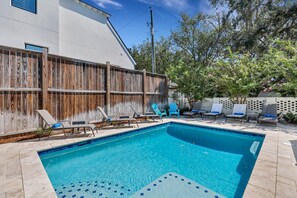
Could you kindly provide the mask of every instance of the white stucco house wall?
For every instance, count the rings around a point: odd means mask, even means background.
[[[31,49],[36,47],[37,51],[41,47],[48,48],[48,52],[52,54],[104,64],[108,61],[115,65],[134,70],[135,62],[129,53],[125,45],[108,19],[111,15],[78,0],[0,0],[0,45],[10,47],[24,49]]]

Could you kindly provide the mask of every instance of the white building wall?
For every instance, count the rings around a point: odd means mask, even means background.
[[[66,0],[60,0],[60,7],[59,11],[60,19],[60,46],[59,44],[61,56],[73,57],[94,62],[105,63],[110,60],[111,64],[120,66],[131,69],[134,69],[134,65],[125,48],[120,42],[116,36],[106,17],[95,11],[89,9],[81,5],[74,1]]]
[[[94,10],[86,7],[74,0],[38,0],[37,5],[37,14],[36,14],[11,6],[10,0],[0,0],[0,45],[23,49],[25,48],[25,43],[46,47],[49,49],[49,53],[98,63],[106,63],[106,61],[110,61],[112,65],[117,65],[125,68],[134,69],[134,61],[121,41],[105,16]]]
[[[25,43],[32,44],[49,48],[49,52],[52,54],[59,54],[59,43],[58,45],[59,37],[59,8],[59,0],[39,0],[37,4],[37,14],[32,13],[13,6],[11,6],[11,0],[0,0],[0,22],[1,26],[0,31],[0,45],[24,49],[25,47]]]

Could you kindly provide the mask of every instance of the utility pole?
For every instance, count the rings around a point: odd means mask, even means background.
[[[150,8],[150,16],[151,20],[150,27],[151,38],[152,52],[152,73],[155,73],[155,53],[154,38],[154,31],[153,16],[153,12],[151,6]]]

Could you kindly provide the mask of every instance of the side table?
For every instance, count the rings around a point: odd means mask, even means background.
[[[259,115],[258,113],[247,113],[247,122],[249,122],[251,120],[256,120],[258,123],[258,119]]]

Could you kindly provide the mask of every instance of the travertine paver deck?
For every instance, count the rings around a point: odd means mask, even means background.
[[[222,120],[213,121],[209,119],[204,120],[198,119],[165,119],[164,122],[173,121],[185,122],[194,124],[203,125],[254,132],[267,134],[253,171],[245,192],[244,197],[260,198],[269,197],[297,197],[297,168],[296,164],[297,152],[297,127],[281,125],[277,127],[265,126],[259,126],[254,123],[250,123],[230,122],[226,123]],[[13,143],[4,144],[0,145],[0,198],[19,197],[24,197],[28,198],[33,197],[57,197],[43,167],[36,151],[93,138],[88,135],[80,135],[65,139],[61,136],[53,136],[38,142],[36,139]],[[120,133],[131,129],[121,128],[123,129],[116,129],[100,130],[96,137],[101,137],[116,133]],[[150,123],[140,124],[140,127],[145,127],[150,125],[159,124],[160,123]]]

